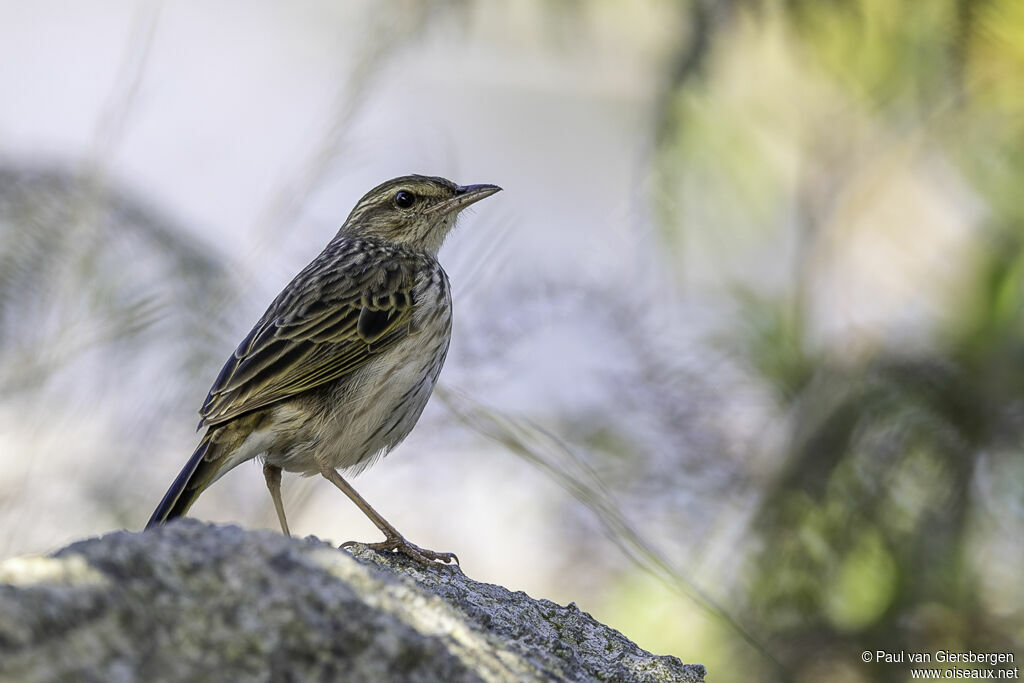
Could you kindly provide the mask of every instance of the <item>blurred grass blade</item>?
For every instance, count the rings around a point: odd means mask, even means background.
[[[595,514],[604,527],[608,536],[635,565],[659,580],[675,592],[686,597],[715,617],[722,620],[759,653],[778,668],[784,679],[791,677],[786,669],[753,634],[692,579],[686,576],[677,568],[648,540],[627,519],[596,472],[571,449],[554,435],[528,420],[512,418],[485,406],[466,394],[440,385],[434,392],[460,422],[475,432],[497,443],[541,470]]]

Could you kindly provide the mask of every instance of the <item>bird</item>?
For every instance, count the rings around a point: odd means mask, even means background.
[[[381,183],[363,196],[322,252],[292,279],[228,358],[200,408],[199,430],[206,429],[196,450],[171,485],[145,527],[150,529],[185,514],[202,492],[235,466],[256,459],[263,463],[263,472],[283,534],[290,535],[281,494],[282,471],[325,478],[346,494],[386,537],[383,542],[365,544],[373,550],[399,552],[423,564],[458,562],[456,554],[423,549],[408,541],[354,490],[338,470],[356,475],[399,444],[412,431],[432,393],[449,349],[453,321],[450,280],[438,261],[438,252],[463,209],[502,190],[493,184],[458,185],[442,177],[407,175]]]

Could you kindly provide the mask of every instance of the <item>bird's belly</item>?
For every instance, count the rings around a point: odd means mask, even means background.
[[[403,440],[415,425],[431,394],[447,350],[447,338],[436,344],[423,344],[431,335],[415,335],[403,340],[353,374],[321,390],[320,396],[301,398],[275,407],[274,422],[303,424],[293,436],[281,441],[288,447],[267,452],[266,460],[286,470],[311,475],[318,473],[322,464],[335,469],[362,470]],[[297,412],[312,414],[312,419],[298,420],[293,416]]]

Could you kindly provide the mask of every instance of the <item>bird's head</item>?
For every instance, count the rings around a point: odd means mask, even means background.
[[[415,175],[409,175],[386,181],[371,190],[359,200],[339,232],[339,236],[379,238],[412,249],[436,255],[447,235],[454,225],[458,214],[468,206],[501,190],[499,186],[486,184],[460,186],[444,178]]]

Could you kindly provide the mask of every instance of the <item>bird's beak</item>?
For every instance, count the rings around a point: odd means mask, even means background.
[[[455,195],[446,201],[438,205],[438,210],[443,213],[459,212],[470,205],[488,197],[502,190],[502,188],[498,186],[490,184],[473,184],[475,185],[457,186],[455,189]]]

